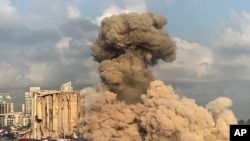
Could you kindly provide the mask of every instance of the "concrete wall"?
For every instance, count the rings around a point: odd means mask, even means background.
[[[51,91],[38,91],[33,93],[32,102],[32,114],[31,121],[32,131],[30,137],[35,138],[44,138],[49,137],[56,138],[60,137],[69,136],[73,134],[75,130],[77,123],[77,122],[80,117],[79,101],[80,102],[79,92],[74,92],[76,91],[71,92]]]

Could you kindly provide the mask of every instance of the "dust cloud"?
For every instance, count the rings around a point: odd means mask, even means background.
[[[155,80],[151,72],[147,67],[156,65],[158,60],[162,60],[166,62],[173,62],[176,58],[176,46],[174,42],[163,28],[167,21],[164,17],[152,13],[144,14],[130,13],[126,14],[117,15],[106,18],[102,21],[98,40],[92,45],[92,54],[96,61],[100,62],[99,69],[99,74],[102,81],[101,86],[96,89],[86,88],[81,91],[81,107],[83,115],[79,121],[77,135],[92,141],[189,141],[212,141],[229,140],[229,124],[237,124],[237,119],[229,108],[232,104],[231,100],[225,97],[220,97],[209,103],[206,107],[198,106],[193,99],[182,97],[175,93],[171,85],[165,85],[161,80]]]
[[[218,98],[207,104],[206,108],[197,105],[193,99],[183,98],[178,96],[170,85],[165,85],[161,80],[155,80],[151,82],[146,94],[141,94],[142,103],[128,105],[123,102],[116,99],[117,95],[109,91],[107,91],[100,93],[96,93],[97,97],[92,105],[91,109],[88,116],[82,117],[78,130],[78,135],[93,141],[172,141],[212,141],[229,140],[229,125],[238,123],[232,111],[228,108],[233,104],[230,99],[223,97]],[[85,89],[80,93],[84,96],[91,95],[92,89]],[[85,106],[90,102],[84,99],[82,109],[86,109]]]
[[[117,94],[117,99],[125,101],[128,104],[136,103],[141,101],[140,94],[145,93],[150,81],[155,80],[151,72],[148,68],[148,65],[154,66],[160,59],[167,62],[173,62],[176,58],[176,45],[165,30],[163,30],[163,26],[167,24],[167,20],[163,17],[152,13],[143,14],[133,13],[117,15],[103,19],[101,23],[101,28],[99,32],[99,37],[96,43],[93,44],[92,48],[92,56],[100,63],[99,68],[99,74],[104,86],[109,90]]]

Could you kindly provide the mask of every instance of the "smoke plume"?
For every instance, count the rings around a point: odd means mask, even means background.
[[[139,102],[141,93],[145,93],[150,81],[155,80],[151,72],[148,68],[148,65],[155,65],[159,59],[167,62],[171,62],[175,60],[176,56],[176,46],[174,42],[163,28],[163,26],[167,24],[167,20],[163,17],[152,13],[144,14],[131,13],[129,14],[123,14],[106,18],[101,23],[101,28],[99,34],[99,38],[96,43],[92,47],[92,54],[96,61],[100,62],[99,70],[99,74],[105,87],[109,90],[117,94],[118,100],[122,100],[129,104]]]
[[[162,81],[156,80],[151,82],[146,94],[141,94],[142,103],[127,105],[121,101],[117,101],[116,97],[117,95],[109,91],[97,94],[99,95],[95,102],[92,106],[89,115],[83,118],[80,123],[78,134],[93,141],[140,141],[218,141],[222,140],[224,141],[229,140],[229,125],[238,123],[232,111],[228,109],[232,104],[232,100],[224,97],[220,97],[206,105],[207,109],[197,105],[193,99],[182,98],[178,96],[170,85],[166,86]],[[83,105],[87,105],[88,101],[84,101]],[[87,89],[81,94],[87,94]],[[84,106],[81,108],[85,109]]]
[[[223,97],[218,98],[207,104],[206,108],[197,105],[194,100],[178,96],[170,85],[165,85],[161,80],[155,80],[151,72],[148,68],[148,65],[155,65],[159,59],[168,62],[175,60],[175,55],[176,45],[166,32],[162,28],[167,22],[165,18],[151,13],[147,14],[141,14],[133,13],[131,14],[123,14],[107,18],[102,21],[101,28],[98,41],[92,47],[92,54],[96,61],[100,62],[99,73],[103,83],[102,87],[98,87],[97,91],[90,88],[86,88],[81,91],[83,115],[78,125],[77,135],[93,141],[189,141],[212,141],[229,140],[229,124],[237,124],[237,119],[229,108],[233,104],[230,99]]]

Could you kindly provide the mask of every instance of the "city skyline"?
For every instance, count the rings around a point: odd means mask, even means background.
[[[37,138],[43,138],[51,136],[57,138],[64,134],[70,136],[75,129],[77,121],[76,119],[81,115],[82,111],[80,108],[80,91],[74,91],[70,81],[66,83],[62,84],[60,90],[43,90],[39,87],[29,87],[29,91],[24,94],[25,102],[22,106],[22,111],[14,111],[14,102],[12,96],[8,93],[0,93],[0,120],[1,138],[7,136],[10,138],[12,132],[18,133],[18,136]],[[49,124],[50,129],[46,128]],[[67,121],[66,123],[63,121]],[[61,116],[66,115],[68,116]]]
[[[60,88],[50,89],[41,89],[41,87],[36,86],[32,86],[27,88],[28,91],[25,91],[23,95],[23,103],[21,103],[17,105],[17,104],[12,107],[15,109],[12,109],[16,112],[23,112],[22,106],[23,104],[26,105],[30,105],[29,106],[25,106],[24,112],[27,114],[27,113],[30,114],[30,112],[31,112],[30,110],[32,109],[30,109],[31,103],[32,102],[28,102],[28,103],[26,102],[30,100],[26,100],[31,98],[31,94],[36,91],[45,90],[52,90],[69,91],[73,91],[73,86],[71,85],[71,81],[70,81],[68,82],[67,82],[63,84],[61,84]],[[3,97],[7,95],[11,96],[11,100],[14,101],[13,94],[11,94],[7,92],[0,92],[0,103],[2,98]],[[67,88],[70,87],[70,89]],[[26,111],[29,111],[29,112]]]
[[[24,93],[32,86],[37,86],[43,89],[60,89],[60,85],[70,80],[77,91],[89,86],[95,87],[100,81],[97,71],[98,67],[98,63],[94,61],[91,55],[90,46],[98,37],[98,31],[100,27],[100,22],[104,17],[124,12],[152,12],[162,15],[168,19],[168,23],[165,28],[177,44],[177,59],[172,63],[165,64],[161,62],[152,69],[153,73],[157,79],[161,79],[167,84],[171,84],[179,95],[194,99],[200,105],[204,106],[210,101],[219,97],[224,96],[232,99],[233,103],[232,109],[238,119],[248,119],[250,116],[250,112],[247,107],[250,105],[248,88],[250,67],[249,68],[250,53],[248,48],[250,44],[249,40],[250,12],[248,1],[240,2],[229,0],[216,1],[192,0],[179,1],[175,0],[164,0],[154,1],[148,0],[96,1],[98,0],[88,1],[78,0],[68,1],[64,0],[60,1],[37,1],[26,2],[15,0],[0,0],[0,61],[0,90],[12,94],[16,104],[19,105],[24,102]]]

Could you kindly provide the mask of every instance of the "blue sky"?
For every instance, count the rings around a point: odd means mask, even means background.
[[[231,107],[238,119],[242,118],[246,119],[250,118],[250,111],[247,109],[250,104],[250,98],[248,89],[250,82],[250,67],[249,63],[250,59],[250,1],[220,0],[145,0],[123,0],[119,1],[115,0],[55,0],[51,1],[47,0],[34,0],[30,1],[10,0],[0,0],[0,91],[4,91],[13,94],[17,105],[22,103],[24,92],[28,90],[30,86],[40,86],[44,89],[59,89],[60,85],[68,81],[72,81],[74,87],[79,90],[87,86],[96,86],[100,81],[97,73],[98,65],[93,59],[90,54],[90,46],[92,42],[96,41],[101,19],[107,16],[124,12],[151,12],[162,15],[168,19],[168,23],[165,28],[176,42],[178,48],[177,53],[177,60],[170,64],[160,63],[152,69],[156,79],[161,79],[167,84],[171,84],[175,89],[178,94],[195,99],[198,104],[204,106],[210,101],[221,96],[229,97],[235,104]]]

